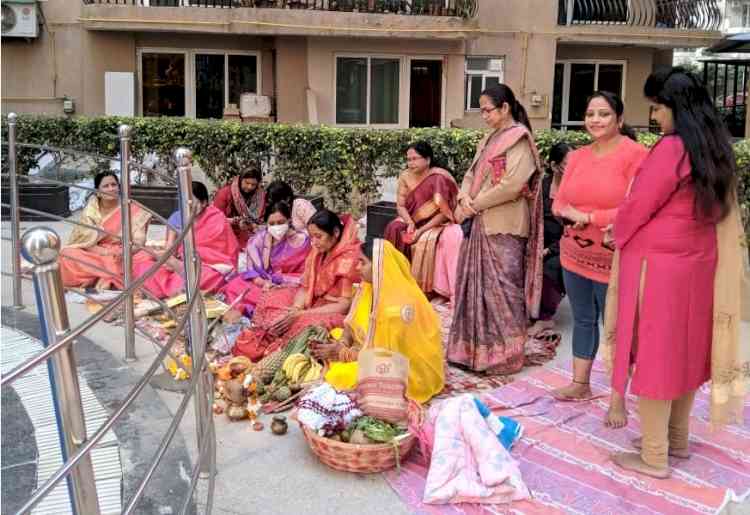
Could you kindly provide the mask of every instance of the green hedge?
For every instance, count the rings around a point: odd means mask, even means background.
[[[459,181],[470,163],[482,131],[461,129],[407,129],[399,130],[349,129],[320,126],[269,124],[243,124],[235,122],[194,120],[185,118],[53,117],[23,115],[18,117],[16,138],[19,142],[45,144],[114,156],[118,153],[117,127],[125,122],[133,127],[132,152],[136,158],[142,158],[151,151],[168,160],[177,147],[184,146],[191,149],[197,162],[212,181],[220,185],[242,170],[247,163],[256,162],[273,171],[275,177],[286,179],[299,191],[323,191],[334,206],[361,212],[365,204],[376,196],[382,178],[396,176],[405,166],[405,147],[411,142],[422,139],[429,141],[437,154],[455,174]],[[750,234],[750,146],[747,140],[734,145],[740,174],[740,194],[746,218],[746,230]],[[552,145],[560,141],[581,145],[590,141],[584,132],[543,130],[535,133],[542,157],[546,157]],[[25,170],[34,163],[34,153],[29,149],[19,149],[20,171]],[[651,146],[658,138],[652,134],[640,134],[641,143]],[[7,141],[7,121],[3,118],[3,140]]]

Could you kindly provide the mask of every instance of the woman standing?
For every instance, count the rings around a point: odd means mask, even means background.
[[[452,298],[458,252],[457,245],[462,239],[459,229],[455,226],[457,238],[451,238],[450,233],[443,243],[445,230],[452,225],[458,187],[455,180],[449,172],[436,164],[432,147],[426,141],[412,143],[406,150],[407,169],[401,173],[398,179],[397,209],[399,216],[387,225],[384,237],[411,261],[413,275],[422,290],[428,294],[434,291],[447,298]]]
[[[571,384],[555,391],[553,395],[564,400],[586,399],[591,396],[590,375],[593,361],[597,353],[599,342],[599,318],[603,316],[607,289],[614,249],[603,241],[604,231],[613,221],[640,164],[647,154],[646,148],[635,142],[624,127],[622,101],[614,94],[607,92],[595,92],[589,99],[585,116],[585,127],[593,139],[593,143],[571,153],[565,174],[553,204],[553,212],[568,221],[560,246],[564,283],[571,304],[574,320],[573,343],[573,376]]]
[[[538,317],[542,281],[543,221],[538,155],[525,110],[508,86],[501,84],[484,91],[480,97],[481,112],[484,120],[492,130],[479,144],[475,158],[462,183],[454,218],[469,234],[462,244],[457,270],[454,317],[447,352],[448,360],[478,371],[501,374],[515,373],[523,367],[528,317]]]
[[[639,397],[642,439],[634,443],[642,452],[614,454],[613,460],[624,468],[662,479],[670,475],[667,455],[688,458],[689,418],[696,390],[712,378],[711,419],[716,424],[741,421],[747,376],[743,374],[750,366],[739,341],[740,289],[744,251],[740,244],[742,237],[736,193],[735,159],[729,135],[705,88],[694,76],[679,68],[652,73],[644,87],[645,96],[654,103],[653,118],[658,122],[664,135],[648,156],[613,224],[615,242],[620,251],[615,359],[612,388],[624,397],[630,365],[635,364],[630,391]]]

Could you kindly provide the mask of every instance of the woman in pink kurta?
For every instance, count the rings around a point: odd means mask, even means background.
[[[640,453],[622,453],[614,455],[615,462],[624,468],[659,478],[669,477],[668,455],[689,458],[688,442],[690,413],[696,390],[712,377],[712,352],[721,349],[719,360],[727,359],[724,354],[736,354],[737,343],[722,346],[722,326],[714,327],[714,319],[728,326],[736,315],[714,310],[715,294],[719,305],[726,290],[739,289],[739,274],[717,288],[717,260],[731,267],[731,256],[739,250],[739,236],[717,239],[717,233],[725,234],[724,223],[732,209],[736,180],[734,157],[728,134],[705,89],[697,79],[679,68],[653,73],[645,83],[645,96],[654,102],[653,116],[665,134],[643,163],[627,198],[618,211],[614,226],[614,239],[620,254],[617,305],[616,341],[612,383],[618,394],[624,397],[630,368],[634,365],[631,390],[639,399],[642,439],[633,443],[642,449]],[[717,382],[727,379],[720,374]]]

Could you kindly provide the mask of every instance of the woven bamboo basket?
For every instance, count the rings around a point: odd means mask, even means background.
[[[376,444],[364,445],[341,442],[321,436],[301,424],[299,425],[313,453],[318,457],[321,462],[334,469],[349,472],[368,474],[381,472],[395,468],[403,460],[412,449],[416,441],[416,436],[410,432],[397,438],[399,443]],[[424,418],[424,409],[418,404],[410,400],[409,405],[409,419],[411,427],[420,427]]]

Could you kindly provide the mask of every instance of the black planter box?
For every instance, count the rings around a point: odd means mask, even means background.
[[[19,185],[19,207],[33,209],[61,217],[66,218],[71,215],[70,208],[69,191],[67,186],[25,182]],[[21,221],[54,221],[55,219],[34,213],[25,212],[22,208],[20,214]],[[10,185],[8,180],[2,180],[2,204],[10,204]],[[10,208],[3,205],[2,210],[2,217],[5,221],[10,219]]]
[[[300,195],[300,197],[311,202],[316,209],[317,210],[323,209],[325,207],[324,202],[324,198],[319,195]]]
[[[389,223],[398,216],[395,202],[381,201],[367,206],[367,238],[382,238],[386,228]]]
[[[176,186],[151,186],[131,185],[131,198],[139,202],[154,212],[166,219],[178,209],[178,192]],[[153,218],[152,223],[160,223],[159,219]]]

